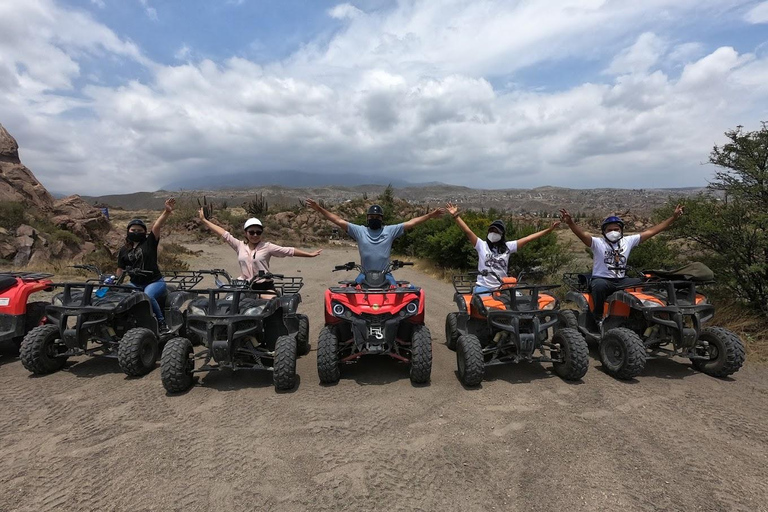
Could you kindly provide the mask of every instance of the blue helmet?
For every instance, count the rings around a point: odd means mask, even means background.
[[[601,226],[601,230],[604,235],[605,229],[607,225],[612,224],[618,224],[622,231],[623,231],[625,225],[623,221],[619,217],[615,216],[609,216],[602,222]]]

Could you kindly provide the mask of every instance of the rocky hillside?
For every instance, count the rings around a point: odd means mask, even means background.
[[[29,169],[21,163],[17,140],[0,124],[0,259],[19,267],[29,264],[47,263],[51,260],[62,260],[79,261],[101,247],[110,252],[120,243],[120,235],[113,231],[111,225],[101,212],[76,195],[55,200]]]

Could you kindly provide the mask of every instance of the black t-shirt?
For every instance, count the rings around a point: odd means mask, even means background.
[[[128,267],[135,269],[147,270],[153,272],[152,276],[137,276],[131,277],[131,282],[139,286],[144,286],[163,278],[157,263],[157,250],[159,241],[150,230],[145,241],[134,247],[124,246],[119,250],[117,267],[124,270]]]

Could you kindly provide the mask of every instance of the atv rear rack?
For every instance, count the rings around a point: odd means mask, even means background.
[[[25,281],[49,279],[54,276],[54,274],[35,272],[17,271],[19,272],[11,271],[7,272],[3,271],[4,272],[0,272],[0,276],[8,276],[20,278]]]

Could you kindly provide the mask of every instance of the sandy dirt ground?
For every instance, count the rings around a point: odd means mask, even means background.
[[[333,265],[356,259],[356,250],[327,250],[317,259],[273,260],[273,271],[305,276],[302,310],[310,316],[313,351],[298,362],[299,385],[293,392],[276,394],[269,374],[224,372],[206,376],[186,394],[168,397],[160,383],[159,368],[141,379],[126,378],[113,359],[75,358],[65,370],[45,377],[31,377],[16,358],[0,359],[0,510],[46,511],[351,510],[622,510],[749,511],[768,510],[768,371],[749,365],[731,379],[719,380],[694,372],[687,361],[654,360],[634,382],[618,382],[602,372],[593,352],[591,368],[581,383],[567,383],[552,374],[548,365],[522,365],[491,368],[479,390],[464,389],[455,375],[455,356],[444,344],[444,318],[452,309],[452,286],[404,268],[397,275],[425,287],[428,296],[427,317],[434,341],[434,364],[430,386],[412,387],[406,366],[376,357],[345,368],[338,386],[320,386],[316,371],[316,339],[322,323],[322,291],[342,275],[329,272]],[[224,267],[236,272],[235,256],[227,246],[200,246],[205,252],[192,263],[197,268]]]

